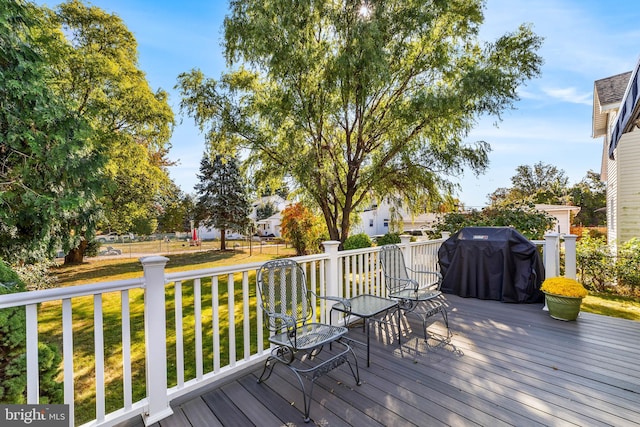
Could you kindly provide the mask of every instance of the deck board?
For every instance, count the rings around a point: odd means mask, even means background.
[[[372,330],[371,366],[367,368],[365,350],[357,345],[362,385],[357,387],[346,364],[318,379],[314,387],[310,425],[333,426],[485,426],[534,426],[538,425],[597,426],[640,426],[640,322],[582,313],[576,322],[563,322],[550,318],[540,304],[527,305],[509,304],[447,295],[450,325],[453,332],[452,346],[436,349],[427,349],[416,324],[411,322],[412,332],[403,338],[402,352],[395,341],[387,342],[386,335]],[[174,415],[156,424],[161,427],[209,426],[303,426],[302,397],[297,380],[285,367],[277,367],[267,382],[257,384],[261,366],[176,405]],[[350,337],[363,340],[362,328],[356,326],[350,330]],[[443,332],[441,322],[435,322],[429,330]]]

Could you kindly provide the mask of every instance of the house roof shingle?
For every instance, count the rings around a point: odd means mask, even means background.
[[[619,103],[621,102],[628,84],[632,71],[627,72],[595,81],[595,87],[600,105],[601,106],[614,103]]]

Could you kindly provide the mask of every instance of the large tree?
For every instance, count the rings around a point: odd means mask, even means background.
[[[215,155],[205,152],[200,164],[199,182],[195,187],[198,194],[198,198],[196,210],[199,214],[198,218],[202,224],[219,229],[221,234],[221,250],[226,250],[226,230],[232,230],[240,232],[246,232],[249,221],[248,217],[251,207],[246,194],[246,187],[242,179],[237,160],[232,156]]]
[[[99,145],[109,157],[104,170],[101,201],[105,216],[99,225],[103,229],[122,233],[133,231],[136,225],[149,220],[156,212],[156,201],[160,192],[169,187],[169,179],[166,167],[169,163],[167,156],[174,117],[167,100],[167,93],[162,90],[152,91],[143,72],[139,69],[136,39],[121,19],[96,7],[87,6],[78,0],[71,0],[58,6],[55,12],[43,9],[48,25],[42,27],[38,40],[47,52],[47,58],[55,72],[55,90],[59,98],[73,106],[74,112],[88,122],[97,136]],[[66,261],[82,261],[83,246],[67,255]]]
[[[218,150],[246,149],[251,172],[260,175],[264,183],[287,176],[316,203],[325,219],[331,239],[344,241],[350,232],[352,214],[374,198],[400,194],[411,207],[436,204],[456,187],[449,178],[469,168],[478,174],[487,168],[489,146],[486,142],[466,143],[466,137],[480,116],[497,116],[517,100],[517,87],[540,72],[541,59],[536,53],[542,41],[525,25],[491,43],[479,41],[478,34],[483,18],[484,0],[433,1],[413,0],[347,0],[341,1],[233,0],[225,24],[225,54],[230,67],[236,67],[216,81],[195,70],[179,76],[183,107],[206,132],[210,142]]]
[[[516,174],[511,178],[512,188],[499,188],[492,193],[489,197],[492,205],[502,205],[514,203],[525,202],[544,204],[566,204],[570,202],[569,197],[568,178],[563,170],[551,165],[539,162],[532,166],[526,165],[521,165],[516,168]]]
[[[593,171],[589,170],[586,175],[581,181],[570,188],[569,193],[573,204],[582,208],[573,221],[574,225],[595,226],[602,226],[606,224],[606,185],[601,179],[599,174]]]
[[[94,133],[69,102],[52,91],[51,86],[55,78],[42,53],[34,42],[33,32],[43,24],[38,18],[38,11],[32,4],[17,0],[0,1],[0,257],[13,263],[45,260],[61,248],[68,249],[81,243],[80,236],[94,230],[97,217],[96,195],[98,191],[103,162]]]

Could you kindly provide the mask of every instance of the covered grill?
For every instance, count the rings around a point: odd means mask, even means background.
[[[544,301],[540,286],[544,278],[544,268],[537,247],[514,229],[507,227],[465,227],[443,243],[438,253],[441,272],[443,276],[442,292],[455,294],[464,297],[470,297],[516,303],[532,303]]]

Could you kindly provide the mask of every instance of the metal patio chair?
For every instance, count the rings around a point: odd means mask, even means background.
[[[287,259],[268,261],[259,269],[257,277],[260,305],[265,317],[265,321],[271,334],[269,341],[274,345],[257,382],[267,381],[278,362],[288,367],[296,376],[303,392],[304,414],[304,421],[309,423],[309,415],[314,382],[319,377],[346,362],[349,366],[357,385],[361,384],[356,356],[346,339],[342,339],[348,330],[344,327],[315,322],[313,308],[310,296],[316,294],[307,288],[304,271],[295,261]],[[337,343],[334,351],[327,350],[328,355],[324,358],[318,357],[323,348]],[[307,391],[303,377],[311,382]],[[354,366],[349,359],[352,355]],[[321,297],[327,299],[334,299],[330,297]]]
[[[387,297],[397,299],[401,310],[406,314],[415,316],[421,320],[426,343],[430,348],[448,344],[451,338],[445,301],[440,290],[442,275],[436,271],[422,271],[410,269],[406,266],[402,250],[395,244],[381,246],[379,259],[382,267],[387,293]],[[428,332],[427,327],[431,317],[440,313],[446,328],[446,336],[437,336]],[[435,346],[430,344],[430,339],[436,342]]]

